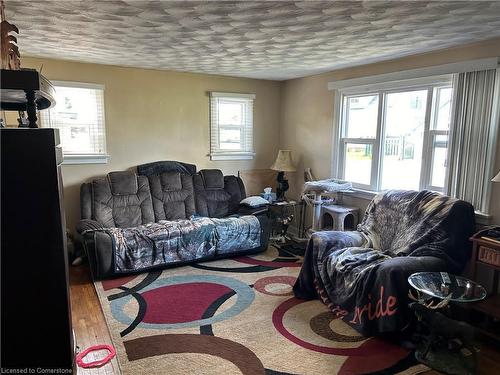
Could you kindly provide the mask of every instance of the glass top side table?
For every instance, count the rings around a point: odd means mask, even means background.
[[[484,287],[469,279],[444,272],[420,272],[412,274],[408,278],[409,284],[418,291],[423,293],[428,296],[444,300],[447,299],[450,301],[461,302],[473,302],[481,300],[485,298],[487,293]]]
[[[465,303],[479,301],[486,297],[486,290],[480,285],[469,279],[444,272],[419,272],[408,276],[408,282],[417,292],[417,298],[409,290],[409,298],[415,301],[409,305],[417,317],[417,328],[415,358],[420,362],[436,370],[449,374],[468,375],[477,373],[477,354],[474,345],[474,328],[467,323],[457,321],[438,311],[447,306],[449,302]],[[466,349],[471,355],[465,356],[462,349]],[[435,299],[441,300],[438,304],[433,304]]]

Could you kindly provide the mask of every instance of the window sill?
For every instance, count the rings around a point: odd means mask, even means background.
[[[342,193],[356,198],[359,198],[368,200],[372,200],[378,193],[379,192],[370,191],[357,188],[352,188],[353,192],[348,192]]]
[[[221,153],[222,154],[210,154],[210,160],[216,161],[219,160],[251,160],[253,159],[255,154],[253,153],[238,154],[234,153],[235,154],[229,153],[225,154]]]
[[[109,160],[109,155],[64,155],[62,164],[65,165],[90,164],[107,164]]]

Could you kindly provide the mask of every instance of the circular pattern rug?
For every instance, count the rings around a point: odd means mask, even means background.
[[[116,350],[119,364],[124,374],[260,374],[264,375],[293,374],[351,374],[386,373],[417,374],[427,368],[416,364],[411,353],[398,346],[380,339],[362,337],[318,300],[308,301],[298,299],[293,296],[292,288],[300,270],[301,258],[270,247],[264,253],[215,261],[152,272],[95,283],[96,288]]]

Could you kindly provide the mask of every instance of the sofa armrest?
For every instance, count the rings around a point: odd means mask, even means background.
[[[239,208],[238,215],[253,215],[259,220],[261,228],[261,245],[260,247],[261,251],[265,251],[268,246],[271,233],[271,220],[269,217],[269,206],[267,205],[253,208],[246,205],[240,205]]]
[[[81,219],[76,226],[76,231],[80,234],[82,234],[88,231],[92,231],[101,230],[105,228],[102,224],[94,220],[88,219]]]
[[[268,205],[256,207],[250,207],[246,205],[240,205],[237,214],[240,215],[256,215],[267,214],[268,210]]]
[[[86,219],[82,219],[77,225],[76,229],[78,233],[84,249],[87,255],[94,280],[100,280],[113,276],[113,258],[114,254],[113,247],[113,242],[111,236],[104,231],[105,227],[100,223],[94,220]]]
[[[260,251],[265,251],[269,245],[269,241],[271,232],[271,221],[268,216],[266,210],[266,212],[259,214],[254,215],[256,216],[260,223],[261,229],[261,242]]]

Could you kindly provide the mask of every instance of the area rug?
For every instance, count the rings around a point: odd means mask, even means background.
[[[306,301],[295,298],[291,290],[300,269],[302,258],[270,246],[265,253],[191,265],[95,283],[96,288],[117,353],[118,361],[123,374],[262,374],[270,375],[303,374],[365,374],[369,373],[392,374],[416,374],[427,369],[415,362],[413,354],[394,344],[375,338],[364,338],[331,312],[319,301]]]

